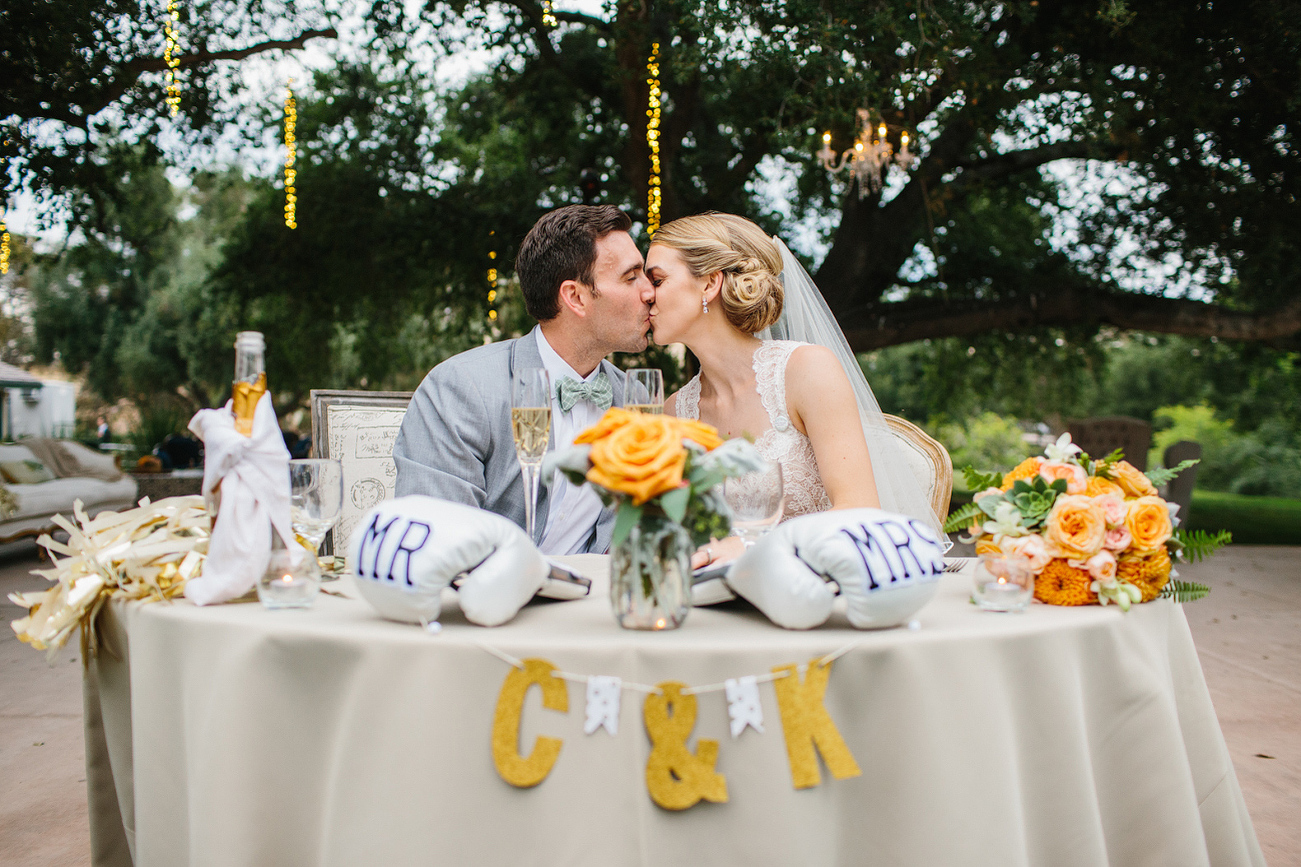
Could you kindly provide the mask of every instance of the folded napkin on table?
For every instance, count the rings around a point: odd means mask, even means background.
[[[252,437],[246,437],[235,430],[232,402],[223,409],[200,410],[191,421],[188,428],[205,443],[205,461],[202,491],[206,498],[220,483],[220,504],[202,573],[187,582],[184,594],[198,606],[236,599],[253,588],[266,569],[270,558],[272,525],[284,541],[295,561],[307,554],[295,541],[290,514],[289,456],[268,394],[263,393],[255,409]]]

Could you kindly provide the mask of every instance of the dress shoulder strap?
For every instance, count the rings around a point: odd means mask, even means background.
[[[699,402],[701,390],[700,377],[698,373],[679,391],[676,399],[675,410],[677,417],[689,420],[699,420]]]
[[[753,367],[756,377],[756,389],[767,412],[773,429],[779,432],[785,432],[791,428],[787,407],[785,383],[785,371],[791,355],[795,349],[805,344],[794,341],[774,341],[764,342],[756,351],[753,358]]]

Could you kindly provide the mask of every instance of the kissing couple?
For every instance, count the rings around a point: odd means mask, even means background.
[[[487,509],[525,526],[525,489],[512,438],[510,382],[517,368],[546,368],[553,386],[551,449],[596,424],[608,406],[623,404],[624,376],[606,357],[615,352],[642,352],[651,336],[657,344],[683,343],[699,361],[699,374],[665,401],[664,413],[710,423],[726,438],[751,435],[763,457],[782,466],[786,518],[833,509],[875,507],[917,518],[940,531],[922,484],[909,470],[848,344],[817,288],[783,242],[742,217],[713,213],[681,218],[658,228],[644,260],[631,236],[631,218],[613,206],[570,205],[548,212],[532,227],[520,246],[515,266],[528,312],[539,324],[523,337],[476,347],[444,361],[431,370],[413,396],[395,444],[396,495],[422,494]],[[544,554],[605,553],[609,549],[615,516],[588,486],[576,486],[559,473],[539,492],[534,542]],[[729,539],[696,552],[694,568],[741,553],[740,539]]]

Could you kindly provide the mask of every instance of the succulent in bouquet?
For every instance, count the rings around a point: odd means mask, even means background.
[[[731,530],[730,512],[719,486],[722,481],[761,469],[764,462],[752,443],[739,439],[723,442],[716,429],[702,422],[612,408],[593,426],[580,434],[572,447],[551,453],[543,464],[543,479],[550,479],[557,469],[576,484],[590,483],[606,505],[617,509],[611,546],[619,546],[644,516],[662,516],[684,527],[695,545],[704,545],[712,538],[724,538]]]
[[[1065,433],[1042,456],[1029,458],[1007,473],[980,473],[969,466],[963,470],[969,488],[977,492],[972,502],[951,514],[945,527],[948,533],[966,529],[978,555],[999,552],[1023,559],[1035,578],[1035,598],[1054,605],[1117,604],[1123,609],[1164,595],[1185,602],[1208,593],[1206,586],[1174,580],[1173,557],[1199,560],[1231,541],[1228,533],[1185,532],[1179,528],[1178,506],[1161,499],[1157,488],[1196,463],[1193,459],[1174,467],[1145,473],[1124,460],[1120,450],[1097,460],[1088,456]]]

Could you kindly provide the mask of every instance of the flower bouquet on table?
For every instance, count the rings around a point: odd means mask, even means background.
[[[764,465],[754,445],[744,440],[723,441],[714,427],[697,421],[610,408],[596,425],[579,434],[572,448],[557,450],[544,461],[543,478],[549,480],[558,470],[576,484],[590,483],[606,505],[616,510],[611,547],[611,591],[616,617],[623,626],[660,629],[679,625],[690,602],[690,553],[710,540],[727,536],[731,528],[730,513],[719,484],[725,479],[755,471]]]
[[[974,501],[951,514],[945,526],[946,532],[968,531],[979,555],[1004,554],[1022,560],[1035,577],[1035,599],[1054,605],[1117,604],[1126,611],[1132,604],[1166,596],[1182,602],[1200,598],[1210,591],[1204,585],[1173,580],[1172,556],[1195,562],[1232,541],[1229,533],[1187,532],[1178,528],[1178,506],[1159,497],[1157,488],[1197,462],[1191,460],[1146,474],[1124,460],[1120,450],[1096,460],[1084,453],[1066,433],[1046,449],[1043,457],[1031,457],[1006,474],[983,474],[968,466],[963,470],[969,489],[977,491]]]

